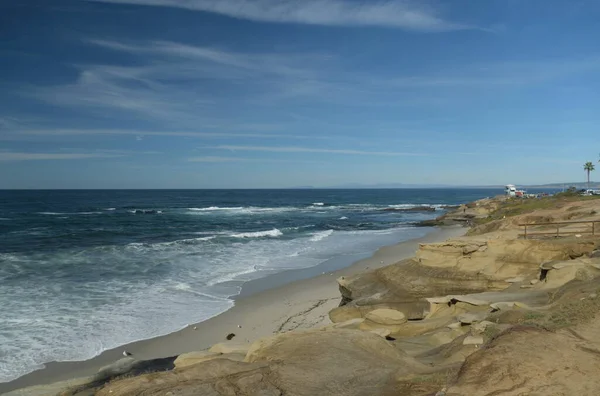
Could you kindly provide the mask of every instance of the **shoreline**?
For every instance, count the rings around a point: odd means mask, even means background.
[[[339,257],[309,268],[286,271],[244,283],[239,295],[231,297],[235,304],[231,309],[202,322],[193,324],[173,333],[128,344],[106,351],[91,359],[83,361],[46,363],[46,367],[32,372],[9,382],[0,383],[0,394],[31,386],[45,385],[95,374],[99,369],[120,359],[124,349],[132,353],[137,360],[145,360],[174,356],[188,352],[204,350],[217,343],[226,342],[226,334],[236,333],[235,342],[248,342],[283,331],[321,326],[330,323],[327,312],[338,306],[341,298],[336,280],[339,276],[349,276],[366,270],[388,265],[413,256],[420,243],[442,242],[446,239],[463,235],[468,229],[459,226],[442,228],[434,228],[424,236],[381,247],[373,253]],[[364,257],[356,262],[357,255]]]

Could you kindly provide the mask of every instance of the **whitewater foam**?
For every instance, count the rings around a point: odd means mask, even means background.
[[[278,237],[283,235],[283,233],[278,229],[274,228],[274,229],[267,231],[263,231],[251,232],[232,234],[231,237],[240,238],[254,238],[271,237],[273,238]]]
[[[322,231],[314,233],[312,237],[311,236],[310,241],[315,242],[321,241],[322,240],[328,237],[333,234],[334,230],[324,230],[326,231]]]
[[[96,214],[100,214],[103,212],[92,211],[94,212],[74,212],[70,213],[54,212],[37,212],[37,214],[46,215],[58,216],[71,215],[87,215]]]
[[[188,208],[189,214],[210,215],[218,214],[237,215],[245,215],[268,214],[277,214],[281,213],[301,210],[301,208],[293,207],[220,207],[212,206],[214,207],[198,208]]]
[[[342,210],[346,210],[363,212],[368,211],[375,211],[387,207],[379,205],[367,204],[328,205],[323,202],[316,202],[304,207],[291,206],[273,207],[257,207],[253,206],[243,207],[221,207],[215,206],[200,208],[191,207],[187,209],[189,214],[194,214],[213,215],[217,214],[240,215],[275,214],[290,212],[308,212],[322,214]],[[410,205],[407,207],[412,207],[416,205]],[[393,205],[388,206],[393,208]]]
[[[198,242],[210,241],[218,237],[217,235],[213,235],[205,237],[193,238],[181,239],[172,241],[164,242],[149,243],[139,242],[133,242],[126,245],[127,247],[136,249],[139,248],[148,248],[152,249],[166,247],[181,245],[187,245],[194,244]]]
[[[213,286],[224,283],[232,281],[238,279],[242,276],[252,274],[257,272],[257,266],[251,266],[251,267],[243,269],[233,272],[225,274],[215,278],[208,282],[208,286]]]
[[[188,208],[188,210],[193,211],[219,211],[224,210],[222,211],[231,210],[240,210],[244,208],[242,207],[226,207],[210,206],[212,207],[200,208]]]

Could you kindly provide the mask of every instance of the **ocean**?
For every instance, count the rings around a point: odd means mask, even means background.
[[[7,382],[43,366],[46,362],[86,360],[106,350],[128,343],[174,332],[192,323],[208,319],[232,307],[234,303],[231,297],[238,295],[244,282],[286,270],[312,267],[342,256],[371,253],[379,247],[425,235],[431,229],[413,226],[417,222],[443,214],[445,207],[499,194],[503,190],[473,189],[300,190],[94,190],[0,191],[0,382]],[[407,212],[398,210],[417,206],[436,210]]]

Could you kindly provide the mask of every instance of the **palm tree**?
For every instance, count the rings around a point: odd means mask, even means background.
[[[593,163],[591,162],[586,162],[584,165],[584,169],[587,173],[587,180],[588,188],[589,190],[590,180],[590,172],[595,170],[595,167]]]

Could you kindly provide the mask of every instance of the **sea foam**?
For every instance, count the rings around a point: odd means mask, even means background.
[[[334,230],[327,230],[319,232],[313,234],[309,241],[316,242],[320,241],[328,237],[333,234]]]
[[[233,234],[230,236],[237,238],[254,238],[271,237],[275,238],[276,237],[282,236],[283,234],[280,230],[276,228],[268,231],[264,231],[250,232]]]

